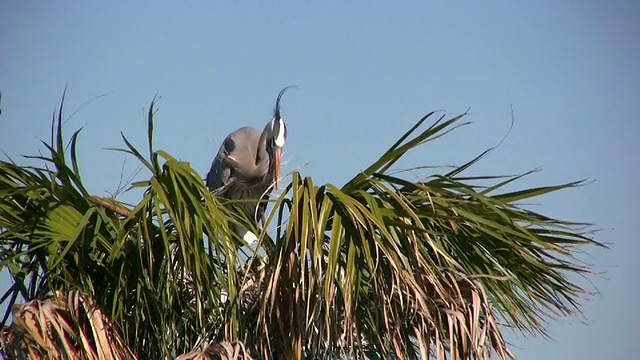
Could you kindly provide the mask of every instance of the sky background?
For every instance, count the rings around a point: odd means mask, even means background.
[[[342,184],[373,161],[426,112],[440,109],[453,117],[470,107],[469,125],[408,155],[400,166],[460,164],[499,142],[509,131],[513,106],[515,124],[507,139],[469,174],[515,174],[538,168],[542,170],[518,183],[517,187],[546,185],[590,178],[589,185],[536,199],[535,210],[560,218],[594,223],[601,229],[596,238],[611,245],[611,250],[591,249],[583,257],[604,274],[591,280],[601,293],[584,305],[584,316],[550,322],[549,333],[553,340],[509,336],[520,359],[631,359],[640,351],[640,267],[636,258],[640,246],[633,230],[640,208],[638,199],[640,116],[640,1],[558,1],[368,2],[301,2],[135,1],[131,2],[1,1],[0,6],[0,89],[2,96],[0,123],[0,150],[22,164],[30,162],[19,157],[43,149],[38,140],[48,138],[52,114],[58,107],[66,83],[68,87],[64,110],[66,135],[83,126],[79,142],[81,172],[90,192],[106,197],[118,188],[124,156],[102,148],[123,146],[120,131],[141,148],[146,149],[146,109],[155,94],[159,96],[154,145],[185,161],[205,176],[222,139],[230,132],[246,124],[262,129],[270,118],[277,93],[284,85],[298,85],[283,96],[282,111],[288,127],[284,174],[304,164],[301,175],[313,177],[316,183]],[[139,167],[132,158],[124,166],[125,179]],[[135,203],[136,194],[123,194],[119,199]],[[0,289],[8,288],[6,276],[0,278]]]

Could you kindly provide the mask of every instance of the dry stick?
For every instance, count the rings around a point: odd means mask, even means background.
[[[106,200],[96,196],[92,196],[88,199],[93,203],[109,210],[111,210],[120,215],[126,217],[130,216],[131,213],[130,210],[113,202]]]
[[[304,163],[293,170],[286,175],[285,177],[287,177],[295,172],[297,172],[301,169],[309,165],[310,162],[306,162]]]

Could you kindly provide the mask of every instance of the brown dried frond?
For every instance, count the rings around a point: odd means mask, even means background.
[[[78,291],[73,290],[67,293],[58,291],[43,298],[30,301],[13,307],[13,324],[0,330],[0,353],[4,358],[15,359],[105,359],[123,360],[136,358],[132,351],[127,347],[118,333],[113,330],[105,316],[90,297]]]
[[[239,341],[235,342],[224,341],[211,344],[206,342],[198,349],[179,356],[175,360],[211,360],[215,359],[226,360],[253,360],[243,342]]]

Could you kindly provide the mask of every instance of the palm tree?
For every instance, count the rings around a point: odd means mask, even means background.
[[[533,335],[544,335],[546,320],[580,311],[580,301],[590,293],[576,281],[577,276],[589,276],[593,270],[574,256],[585,245],[603,246],[590,237],[588,224],[565,221],[534,212],[519,204],[524,200],[583,184],[578,182],[506,192],[502,189],[524,176],[464,177],[463,172],[480,160],[486,152],[449,172],[412,182],[390,169],[406,153],[461,126],[465,115],[431,121],[435,113],[424,116],[374,163],[342,186],[314,184],[313,180],[294,171],[291,182],[274,202],[266,222],[275,226],[275,235],[261,231],[258,244],[251,249],[231,230],[234,224],[251,227],[251,222],[226,208],[207,189],[200,174],[164,151],[153,149],[153,101],[148,112],[148,155],[144,155],[123,136],[126,147],[120,150],[135,157],[149,173],[148,180],[130,184],[143,192],[140,201],[132,206],[88,193],[81,179],[76,156],[77,130],[66,144],[62,132],[62,106],[53,121],[51,141],[44,143],[49,154],[34,157],[45,163],[44,167],[21,166],[12,161],[0,161],[0,262],[12,278],[12,287],[0,298],[7,307],[0,336],[2,354],[9,358],[203,358],[396,358],[479,359],[494,356],[514,358],[502,334],[509,327]]]

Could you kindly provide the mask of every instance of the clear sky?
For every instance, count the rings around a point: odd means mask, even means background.
[[[640,249],[632,228],[640,210],[637,187],[639,177],[640,3],[636,1],[546,1],[442,2],[412,1],[309,2],[133,1],[91,2],[51,1],[1,1],[0,6],[0,89],[2,96],[0,123],[0,150],[14,158],[43,149],[38,140],[48,138],[52,112],[57,108],[64,86],[68,83],[66,134],[84,125],[79,144],[82,175],[92,193],[104,196],[117,189],[124,155],[101,149],[123,145],[118,135],[122,131],[136,144],[145,149],[145,110],[156,92],[159,96],[155,146],[191,163],[204,177],[221,141],[230,131],[247,124],[261,129],[269,119],[278,90],[287,85],[299,85],[284,96],[282,107],[289,135],[285,157],[287,172],[309,161],[301,171],[319,183],[330,182],[340,185],[374,160],[426,111],[443,110],[453,116],[469,108],[473,124],[410,155],[402,165],[459,164],[500,141],[509,129],[512,105],[516,121],[510,136],[471,173],[476,174],[513,174],[539,167],[543,170],[519,183],[525,187],[587,178],[593,180],[589,185],[537,200],[535,210],[566,219],[591,222],[602,229],[597,238],[612,245],[611,251],[591,250],[585,258],[606,274],[592,280],[601,293],[584,306],[585,316],[550,323],[551,340],[510,337],[521,359],[631,359],[640,347],[640,268],[635,255]],[[125,165],[125,178],[137,167],[130,158]]]

